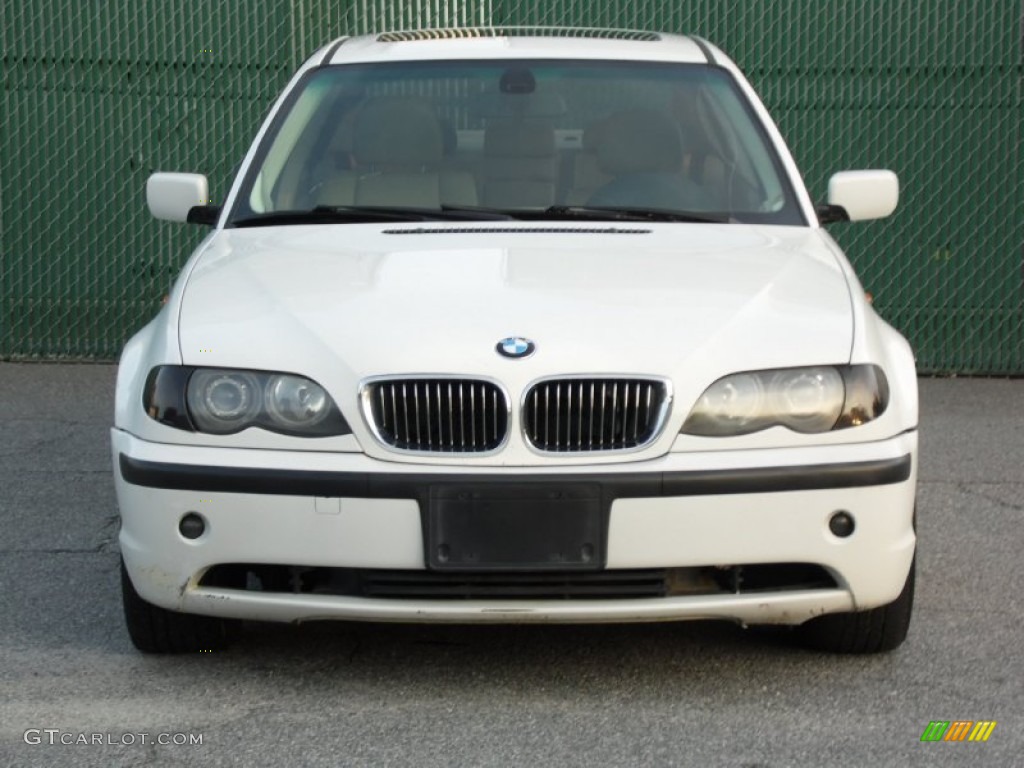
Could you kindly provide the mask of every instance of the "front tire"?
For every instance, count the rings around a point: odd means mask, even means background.
[[[193,653],[223,650],[229,645],[238,625],[236,621],[169,611],[147,602],[135,590],[122,558],[120,566],[123,607],[128,632],[133,644],[138,650],[148,653]]]
[[[892,651],[903,643],[908,633],[913,603],[915,583],[915,563],[913,560],[901,594],[891,603],[865,611],[828,614],[813,619],[798,627],[802,641],[811,648],[829,652],[849,654],[865,654]]]

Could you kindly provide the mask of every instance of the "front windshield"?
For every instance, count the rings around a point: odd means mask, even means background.
[[[805,224],[778,157],[738,87],[726,71],[706,65],[591,61],[466,60],[450,62],[397,62],[327,66],[311,71],[292,93],[261,146],[243,184],[228,225],[261,220],[287,221],[287,215],[318,211],[487,210],[527,218],[558,218],[580,210],[693,214],[695,219],[778,224]]]

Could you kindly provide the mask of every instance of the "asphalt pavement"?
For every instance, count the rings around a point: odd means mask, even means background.
[[[228,652],[177,657],[144,656],[133,650],[123,626],[118,585],[117,520],[109,447],[115,367],[107,365],[0,364],[0,705],[0,766],[218,765],[273,766],[785,766],[1024,765],[1024,568],[1024,380],[922,379],[918,584],[914,619],[906,645],[894,653],[864,658],[821,655],[790,645],[785,632],[749,630],[718,622],[621,626],[443,627],[362,624],[248,625],[241,641]],[[995,720],[997,725],[986,743],[920,742],[932,720]]]

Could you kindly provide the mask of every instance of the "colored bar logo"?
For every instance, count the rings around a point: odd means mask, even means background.
[[[931,721],[925,729],[921,737],[921,742],[954,741],[971,741],[984,742],[988,740],[997,724],[997,721]]]

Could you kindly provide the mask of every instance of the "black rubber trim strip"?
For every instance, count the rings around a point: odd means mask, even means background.
[[[699,36],[690,35],[689,37],[698,47],[706,58],[709,65],[717,66],[717,62],[710,48],[710,43]]]
[[[343,37],[334,43],[327,52],[322,59],[319,66],[327,66],[336,52],[341,46],[351,38],[349,37]]]
[[[912,456],[853,463],[722,470],[541,475],[343,472],[205,466],[152,462],[129,457],[122,453],[119,457],[120,472],[125,481],[134,485],[164,489],[278,495],[339,497],[355,498],[428,499],[432,487],[460,484],[546,484],[562,488],[573,483],[593,483],[600,486],[604,499],[680,496],[723,495],[864,487],[896,484],[909,479],[912,467]]]

